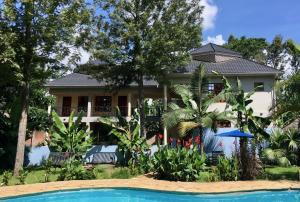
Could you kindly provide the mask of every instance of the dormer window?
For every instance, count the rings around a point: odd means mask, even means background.
[[[224,88],[224,84],[222,83],[209,83],[208,86],[208,93],[215,95],[219,94]]]

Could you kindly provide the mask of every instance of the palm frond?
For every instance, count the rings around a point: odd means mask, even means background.
[[[182,121],[185,121],[192,120],[196,117],[194,117],[195,111],[191,109],[180,108],[178,109],[164,113],[162,117],[163,123],[168,129],[173,127],[175,126]]]
[[[191,130],[196,128],[200,126],[202,124],[195,122],[190,121],[186,122],[180,122],[178,125],[178,132],[180,136],[180,137],[184,137],[188,131],[189,132]]]

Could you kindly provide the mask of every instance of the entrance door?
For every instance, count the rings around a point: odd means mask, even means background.
[[[127,111],[128,113],[127,106],[127,96],[118,96],[118,106],[120,110],[122,116],[127,116]]]
[[[62,113],[62,116],[69,116],[71,112],[71,107],[72,97],[63,97]]]

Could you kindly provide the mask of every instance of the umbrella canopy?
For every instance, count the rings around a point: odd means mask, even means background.
[[[216,135],[216,136],[225,137],[244,137],[251,138],[255,137],[251,134],[242,132],[239,130],[233,130],[233,131],[217,134]]]

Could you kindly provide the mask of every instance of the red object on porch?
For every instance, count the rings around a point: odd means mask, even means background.
[[[194,143],[200,144],[201,143],[201,139],[200,136],[196,136],[194,140],[196,142]]]

